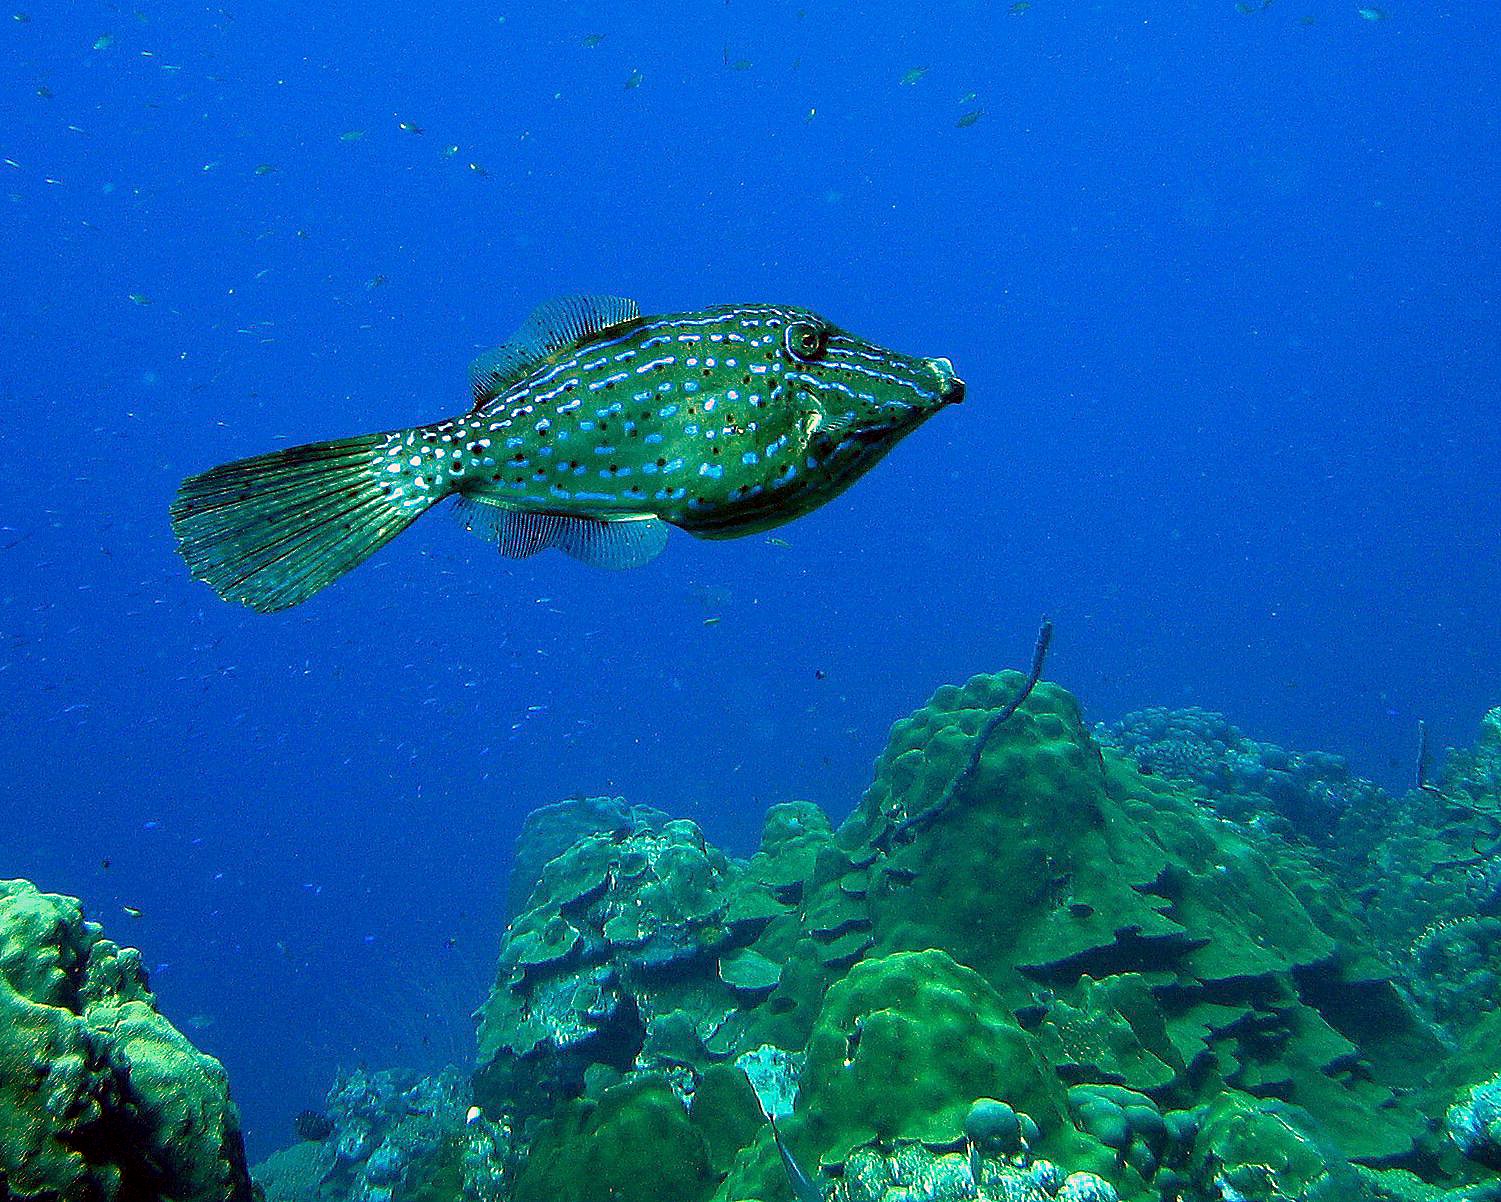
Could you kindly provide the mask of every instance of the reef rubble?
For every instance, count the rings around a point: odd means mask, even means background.
[[[493,1199],[497,1202],[1294,1202],[1480,1202],[1501,1198],[1501,1016],[1495,987],[1498,856],[1501,715],[1472,752],[1452,754],[1438,786],[1392,797],[1333,758],[1256,744],[1207,711],[1147,711],[1091,732],[1069,693],[1044,683],[987,740],[971,773],[976,738],[1024,682],[1005,672],[945,688],[893,729],[866,794],[839,826],[808,801],[772,806],[757,851],[741,860],[714,847],[695,823],[605,797],[560,802],[529,819],[520,841],[494,986],[480,1010],[474,1071],[421,1082],[342,1077],[327,1102],[328,1132],[256,1170],[271,1202]],[[1427,948],[1462,931],[1470,951],[1439,956]]]

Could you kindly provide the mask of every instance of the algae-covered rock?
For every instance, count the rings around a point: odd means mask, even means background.
[[[136,950],[110,943],[98,924],[85,921],[76,900],[42,893],[26,881],[0,881],[0,1197],[126,1200],[168,1197],[186,1202],[237,1202],[252,1196],[237,1116],[220,1063],[196,1050],[157,1010]]]

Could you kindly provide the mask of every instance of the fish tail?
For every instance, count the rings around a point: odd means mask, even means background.
[[[209,584],[223,599],[240,602],[259,612],[273,612],[299,604],[372,555],[453,489],[436,471],[410,470],[403,453],[412,432],[401,431],[303,445],[228,463],[183,480],[170,512],[178,547],[194,577]]]

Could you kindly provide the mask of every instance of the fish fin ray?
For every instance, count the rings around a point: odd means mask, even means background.
[[[640,311],[635,301],[622,297],[581,295],[558,298],[536,308],[506,343],[476,357],[469,368],[475,406],[479,407],[503,391],[508,385],[549,356],[561,350],[574,348],[600,335],[640,320]]]
[[[443,495],[442,490],[421,498],[401,492],[379,472],[390,436],[377,434],[286,449],[225,464],[183,480],[170,512],[179,550],[194,577],[209,584],[223,599],[239,602],[258,612],[274,612],[300,603],[373,554]]]
[[[668,525],[653,517],[636,517],[611,520],[517,508],[462,494],[455,513],[469,531],[495,544],[503,555],[521,560],[551,547],[592,566],[621,571],[642,565],[656,558],[667,545]]]

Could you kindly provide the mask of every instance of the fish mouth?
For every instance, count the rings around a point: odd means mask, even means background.
[[[945,356],[928,360],[928,365],[938,378],[939,401],[943,404],[957,404],[965,398],[966,384],[956,373],[952,361]]]

